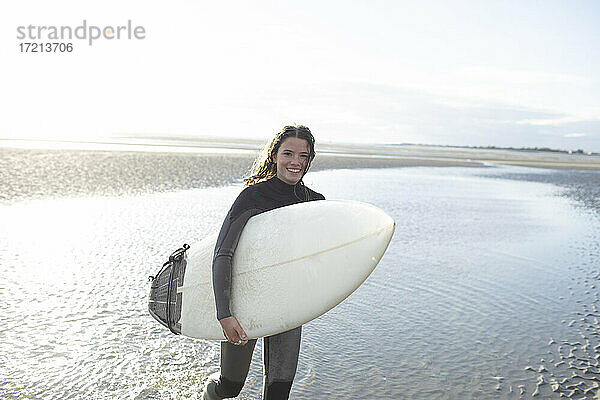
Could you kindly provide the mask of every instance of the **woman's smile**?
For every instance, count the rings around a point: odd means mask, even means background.
[[[306,170],[309,158],[309,150],[307,140],[295,137],[289,137],[283,141],[275,156],[274,162],[277,164],[277,177],[284,182],[291,185],[298,183]]]

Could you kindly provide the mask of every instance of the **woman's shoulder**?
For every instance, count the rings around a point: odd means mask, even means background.
[[[249,200],[256,199],[262,193],[270,191],[267,181],[262,181],[250,185],[245,187],[239,194],[238,198]]]
[[[230,211],[231,215],[237,215],[249,208],[253,208],[256,202],[256,190],[254,187],[255,185],[245,187],[239,194],[233,203]]]
[[[311,189],[307,187],[306,188],[309,194],[309,201],[320,200],[325,200],[325,198],[322,194]]]
[[[237,198],[245,201],[252,201],[263,195],[270,193],[277,192],[281,190],[277,185],[277,181],[271,179],[258,182],[244,188]],[[325,198],[322,194],[315,191],[311,189],[304,185],[304,188],[308,191],[309,197],[308,195],[309,200],[325,200]]]

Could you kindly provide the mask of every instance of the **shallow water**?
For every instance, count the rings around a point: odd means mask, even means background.
[[[598,259],[600,252],[600,224],[596,211],[556,184],[518,180],[535,169],[504,167],[491,169],[428,168],[334,170],[314,172],[307,177],[307,184],[331,199],[351,199],[372,203],[387,211],[397,221],[396,232],[386,254],[367,282],[337,308],[305,326],[300,362],[291,398],[371,399],[434,398],[465,398],[488,399],[530,397],[538,390],[543,398],[559,398],[561,393],[576,398],[596,395],[599,336]],[[147,315],[148,275],[153,275],[170,252],[185,242],[192,243],[217,229],[240,185],[161,192],[133,194],[127,191],[84,195],[78,191],[67,197],[68,188],[37,200],[17,195],[0,206],[0,297],[0,398],[55,399],[165,399],[198,398],[205,377],[218,370],[218,344],[174,336]],[[249,377],[240,399],[257,398],[261,390],[261,349],[258,345]],[[552,380],[564,383],[553,393]],[[121,173],[104,179],[122,179]]]

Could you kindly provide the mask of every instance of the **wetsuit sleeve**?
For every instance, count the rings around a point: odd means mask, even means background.
[[[260,212],[256,207],[248,208],[240,212],[240,198],[238,197],[224,221],[219,234],[215,248],[212,268],[213,288],[215,299],[218,320],[231,316],[230,308],[231,290],[232,262],[232,258],[240,236],[243,229],[249,219]]]
[[[310,201],[326,200],[325,199],[325,197],[320,193],[310,190]]]

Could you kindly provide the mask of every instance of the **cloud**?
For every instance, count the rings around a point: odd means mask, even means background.
[[[514,147],[543,147],[567,149],[580,148],[595,152],[600,150],[600,121],[597,109],[581,110],[576,115],[552,109],[489,101],[476,101],[459,97],[442,97],[397,86],[359,82],[346,82],[335,85],[320,85],[291,91],[302,103],[313,105],[315,119],[321,121],[321,130],[348,141],[351,136],[375,142],[412,143]],[[272,112],[283,97],[268,107]]]
[[[504,84],[525,85],[565,84],[590,84],[589,78],[571,74],[565,74],[536,70],[527,71],[523,70],[513,70],[500,68],[486,67],[469,67],[458,69],[452,72],[456,77],[468,81],[493,82]]]
[[[590,107],[566,114],[555,114],[554,116],[550,115],[540,118],[531,118],[518,121],[517,123],[521,124],[541,126],[556,126],[568,124],[598,122],[600,121],[600,107]]]
[[[577,123],[589,121],[599,121],[599,118],[587,118],[580,116],[574,115],[571,115],[558,118],[536,119],[526,119],[516,122],[519,124],[533,125],[540,126],[555,126],[567,124],[572,123]]]

